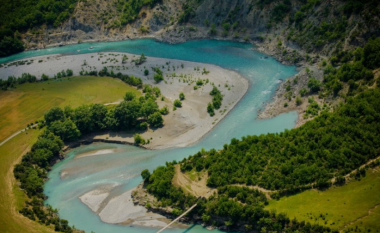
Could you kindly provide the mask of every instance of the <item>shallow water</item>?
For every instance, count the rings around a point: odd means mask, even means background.
[[[45,185],[45,193],[50,198],[45,202],[59,209],[60,216],[66,219],[77,228],[98,233],[113,232],[156,232],[158,229],[114,225],[103,223],[90,209],[80,202],[78,197],[87,192],[101,186],[108,185],[119,185],[112,191],[111,195],[117,195],[136,186],[142,181],[139,174],[143,169],[147,168],[151,170],[160,165],[164,165],[166,161],[179,160],[197,152],[202,148],[209,149],[214,148],[219,149],[233,138],[238,138],[250,134],[261,134],[271,132],[278,132],[294,127],[297,116],[296,112],[292,112],[267,120],[256,120],[257,111],[270,99],[279,83],[296,73],[295,67],[282,65],[270,57],[265,60],[265,55],[254,51],[251,44],[210,40],[195,41],[174,45],[170,45],[147,39],[129,41],[102,43],[91,43],[68,46],[36,51],[31,51],[0,59],[0,63],[35,56],[59,53],[70,54],[111,51],[126,52],[151,56],[209,63],[215,64],[238,72],[250,81],[250,87],[247,93],[239,103],[218,125],[196,144],[190,147],[151,151],[130,146],[106,144],[95,144],[81,147],[71,151],[65,160],[55,165],[49,175],[49,180]],[[95,150],[106,150],[108,149],[116,149],[117,153],[90,156],[74,159],[75,155]],[[172,229],[167,232],[178,232],[201,233],[209,231],[198,225],[194,225],[187,229]],[[61,180],[60,176],[62,171],[68,172]],[[89,50],[89,46],[93,46],[94,50]]]

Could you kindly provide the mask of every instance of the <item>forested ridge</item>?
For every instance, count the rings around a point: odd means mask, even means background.
[[[197,215],[201,217],[203,222],[226,229],[235,229],[247,231],[255,230],[264,232],[273,231],[293,232],[297,230],[304,232],[328,232],[332,230],[320,226],[289,219],[286,215],[269,212],[263,209],[267,202],[265,195],[259,191],[249,188],[256,186],[273,191],[270,196],[277,199],[284,195],[291,195],[310,188],[323,189],[328,188],[332,185],[344,185],[348,177],[359,179],[365,175],[367,167],[380,165],[380,145],[380,89],[373,73],[380,65],[380,38],[369,40],[366,46],[347,53],[346,60],[340,59],[331,62],[325,69],[325,75],[323,83],[313,78],[309,85],[310,93],[319,92],[319,98],[339,98],[342,102],[333,109],[326,107],[316,113],[315,118],[298,128],[273,134],[246,136],[239,140],[234,138],[220,150],[201,151],[179,162],[181,172],[206,171],[208,175],[207,185],[219,191],[207,199],[198,200],[199,207],[195,210]],[[147,169],[142,174],[147,191],[155,196],[159,201],[161,207],[170,206],[174,209],[172,214],[177,215],[197,201],[196,197],[185,193],[180,187],[176,187],[171,183],[175,173],[174,165],[178,163],[174,161],[156,169],[151,175]],[[375,161],[362,168],[360,167],[370,160]],[[341,86],[337,92],[332,83]],[[340,91],[347,87],[345,92]]]
[[[24,47],[21,40],[21,35],[20,33],[43,24],[51,25],[57,27],[70,17],[69,16],[73,13],[77,0],[3,0],[0,9],[0,57],[23,51]]]
[[[241,184],[249,186],[256,185],[267,189],[278,190],[272,197],[277,199],[281,192],[288,194],[309,188],[326,188],[332,185],[331,178],[336,177],[336,184],[344,184],[345,180],[343,176],[356,169],[371,159],[377,158],[380,153],[380,88],[364,91],[356,97],[348,98],[347,103],[343,104],[332,113],[326,112],[299,128],[276,134],[244,137],[240,140],[234,139],[221,150],[202,151],[179,162],[182,171],[200,170],[206,170],[209,176],[207,185],[218,189],[218,194],[212,196],[208,199],[201,199],[198,203],[200,207],[196,210],[197,215],[202,216],[202,221],[217,226],[237,227],[248,231],[254,229],[264,231],[278,231],[293,232],[297,230],[304,232],[330,232],[327,228],[295,220],[291,220],[283,214],[278,214],[263,210],[267,202],[264,193],[245,187],[230,186],[236,184]],[[172,183],[175,162],[157,168],[152,174],[144,173],[143,177],[148,192],[157,197],[162,206],[172,206],[175,210],[172,214],[178,214],[196,202],[196,197],[184,193],[181,188],[175,187]],[[365,174],[365,168],[354,173],[357,178]],[[372,166],[379,165],[378,159]]]

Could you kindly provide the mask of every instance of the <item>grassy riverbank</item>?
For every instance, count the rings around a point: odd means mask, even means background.
[[[291,219],[295,218],[300,221],[305,221],[331,227],[332,229],[341,230],[348,228],[355,228],[357,225],[361,230],[361,232],[369,232],[368,229],[372,232],[379,232],[375,230],[380,229],[379,214],[379,207],[372,210],[375,206],[380,206],[380,198],[379,194],[380,188],[380,175],[379,168],[374,169],[369,169],[366,176],[360,181],[355,180],[345,185],[338,187],[333,187],[325,191],[313,190],[308,190],[299,194],[282,198],[278,201],[272,199],[266,209],[286,213]]]
[[[15,180],[13,173],[13,168],[20,160],[23,154],[29,150],[32,144],[36,142],[39,134],[39,130],[30,130],[17,136],[2,146],[0,148],[0,187],[2,187],[0,190],[0,218],[1,232],[7,233],[22,232],[40,232],[44,233],[50,232],[54,232],[54,229],[46,227],[28,219],[20,214],[18,212],[27,198],[24,192],[20,190]]]
[[[29,124],[41,118],[45,112],[54,106],[58,106],[62,107],[69,105],[73,107],[77,107],[83,104],[98,103],[109,103],[121,100],[127,91],[135,91],[138,96],[140,93],[132,87],[117,79],[105,77],[71,77],[54,80],[50,80],[45,82],[29,83],[18,85],[16,89],[8,91],[0,91],[0,142],[14,133],[24,128]]]
[[[1,141],[27,125],[42,117],[47,110],[54,106],[64,106],[69,105],[76,107],[83,104],[116,102],[121,99],[127,91],[135,91],[138,96],[140,93],[132,87],[117,79],[102,77],[72,77],[55,80],[50,80],[45,82],[29,83],[17,86],[13,91],[0,91],[0,141]],[[23,132],[0,147],[0,188],[0,223],[2,232],[54,232],[54,229],[39,224],[26,218],[17,212],[23,207],[27,198],[24,192],[19,189],[13,174],[13,169],[15,164],[19,163],[21,158],[37,140],[38,135],[40,134],[40,130],[28,130],[27,132]]]

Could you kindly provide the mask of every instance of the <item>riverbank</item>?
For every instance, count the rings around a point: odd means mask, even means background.
[[[144,139],[151,141],[143,147],[150,149],[161,149],[173,147],[186,147],[198,141],[218,123],[235,106],[248,90],[249,84],[247,80],[237,73],[214,65],[162,58],[148,57],[146,62],[138,66],[132,61],[137,59],[139,55],[124,53],[91,53],[87,54],[65,56],[59,55],[51,55],[36,57],[28,60],[32,65],[7,65],[0,68],[1,78],[5,79],[10,76],[18,77],[25,73],[29,73],[39,78],[44,74],[52,77],[62,70],[71,69],[76,76],[82,71],[99,71],[106,67],[110,71],[141,77],[144,83],[159,87],[164,98],[157,101],[160,108],[167,106],[170,113],[164,117],[164,127],[155,129],[150,129],[144,132],[139,132]],[[133,144],[134,140],[133,136],[135,132],[113,132],[87,136],[85,140],[90,140],[118,141]],[[219,88],[223,96],[222,106],[212,118],[207,112],[207,104],[213,101],[210,93],[214,85]],[[153,68],[159,67],[163,72],[164,80],[158,84],[153,80],[154,73]],[[179,93],[184,93],[186,99],[182,101],[182,107],[173,110],[173,101],[179,98]],[[122,61],[124,56],[128,57],[127,62]],[[48,82],[57,82],[58,80],[48,80]],[[145,75],[146,69],[150,74]],[[124,98],[120,95],[120,101]]]
[[[80,43],[93,42],[100,42],[104,41],[109,42],[149,38],[165,43],[174,44],[183,43],[189,41],[207,39],[212,39],[230,41],[244,42],[252,44],[255,50],[273,57],[278,61],[286,65],[296,65],[299,73],[288,80],[292,81],[297,78],[300,82],[292,84],[292,93],[294,98],[289,101],[285,95],[288,93],[285,83],[281,83],[270,101],[263,106],[258,117],[260,119],[267,119],[292,111],[297,111],[299,116],[295,127],[299,127],[311,118],[306,119],[302,118],[308,105],[309,104],[295,105],[295,98],[300,95],[299,91],[304,88],[307,88],[307,82],[311,76],[307,74],[306,69],[316,70],[312,77],[322,81],[323,79],[323,68],[319,64],[324,60],[328,60],[328,58],[317,54],[308,53],[302,50],[296,45],[287,41],[286,35],[279,29],[259,34],[255,33],[249,34],[244,37],[236,37],[232,35],[222,36],[223,32],[218,29],[216,35],[211,36],[209,32],[209,27],[197,26],[195,31],[188,32],[187,30],[183,30],[177,25],[172,25],[164,30],[160,30],[146,34],[129,34],[124,36],[120,35],[113,37],[102,35],[102,36],[80,41]],[[57,43],[53,41],[43,45],[45,46],[40,48],[47,48],[67,45],[78,44],[78,40],[68,40],[68,41]],[[309,95],[303,98],[303,104],[307,102],[308,97],[312,97],[316,99],[317,95]],[[284,107],[286,102],[287,107]]]

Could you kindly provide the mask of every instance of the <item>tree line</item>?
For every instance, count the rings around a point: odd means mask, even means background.
[[[222,150],[218,151],[214,149],[207,151],[203,150],[179,162],[182,172],[195,170],[200,171],[205,170],[208,174],[207,186],[217,188],[218,192],[209,198],[199,200],[196,214],[202,217],[202,221],[217,226],[225,226],[231,228],[244,226],[245,230],[293,232],[297,230],[304,232],[331,232],[329,228],[289,219],[286,215],[273,213],[263,209],[267,202],[265,195],[259,191],[247,188],[254,185],[288,194],[297,192],[307,188],[325,188],[331,185],[331,180],[334,176],[338,182],[345,183],[344,175],[356,169],[358,176],[365,175],[365,169],[358,170],[359,167],[380,154],[380,89],[376,88],[362,93],[356,97],[351,97],[334,112],[324,112],[313,120],[298,128],[279,133],[244,137],[240,140],[232,139],[229,145],[225,144]],[[184,193],[181,188],[173,186],[172,182],[176,161],[157,168],[151,175],[146,169],[142,174],[148,192],[157,197],[162,206],[170,206],[183,211],[192,205],[196,201],[196,197]],[[236,183],[248,187],[236,187]]]
[[[37,141],[29,152],[22,157],[22,161],[14,167],[14,172],[15,178],[19,180],[22,188],[30,199],[30,201],[26,201],[25,206],[20,211],[20,213],[32,220],[38,220],[41,224],[50,225],[54,225],[55,231],[70,233],[74,231],[68,224],[67,220],[61,219],[59,217],[56,209],[54,209],[50,206],[44,206],[43,201],[45,198],[43,191],[43,186],[44,182],[47,178],[47,173],[48,171],[57,159],[61,158],[60,152],[64,144],[60,137],[48,130],[45,130],[39,137]]]
[[[347,94],[349,96],[353,96],[363,91],[366,85],[371,85],[375,82],[372,70],[380,66],[380,37],[375,39],[370,39],[363,48],[359,47],[352,51],[342,52],[330,58],[331,64],[326,67],[324,71],[324,77],[323,84],[325,88],[325,94],[333,93],[336,97],[345,85],[342,84],[348,84],[349,88]],[[337,69],[336,66],[340,66]]]
[[[157,87],[153,87],[147,84],[143,85],[141,79],[119,73],[113,77],[119,78],[125,82],[134,84],[137,86],[142,86],[144,95],[137,97],[135,92],[127,92],[124,97],[124,100],[114,108],[108,109],[104,104],[96,104],[84,105],[74,108],[67,106],[63,109],[59,107],[54,107],[45,113],[44,120],[39,121],[38,128],[46,128],[33,146],[31,150],[22,157],[22,161],[14,167],[14,175],[21,183],[21,187],[25,192],[29,199],[25,204],[24,208],[19,212],[32,220],[36,220],[42,224],[48,225],[54,225],[56,231],[70,233],[76,230],[68,225],[68,221],[59,218],[58,211],[50,206],[44,206],[43,201],[46,197],[43,192],[43,188],[44,182],[47,178],[47,173],[58,159],[63,159],[62,150],[64,143],[77,140],[83,135],[102,130],[146,130],[149,126],[154,128],[163,126],[163,120],[161,112],[166,113],[168,109],[159,109],[156,99],[161,96],[161,90]],[[63,71],[66,75],[71,72]],[[35,77],[31,80],[36,80]]]
[[[135,93],[131,92],[127,92],[124,98],[124,100],[113,109],[108,110],[106,106],[102,104],[83,105],[73,109],[69,106],[66,106],[63,110],[59,107],[54,107],[45,114],[45,121],[48,130],[58,136],[64,141],[76,141],[81,135],[90,133],[95,131],[108,130],[122,130],[122,131],[134,129],[146,130],[149,124],[150,127],[155,128],[163,126],[163,119],[158,105],[156,102],[156,98],[160,96],[160,90],[156,87],[152,88],[147,84],[144,89],[145,91],[145,95],[137,98]]]
[[[210,150],[207,154],[199,152],[181,162],[181,171],[187,171],[194,169],[198,171],[207,170],[209,177],[207,184],[212,187],[217,187],[230,184],[237,184],[256,185],[271,190],[286,190],[290,192],[304,186],[321,188],[330,186],[332,178],[346,175],[368,161],[377,157],[380,153],[380,89],[366,91],[354,98],[348,98],[347,103],[341,106],[332,113],[324,110],[318,117],[299,128],[274,134],[247,136],[239,140],[234,138],[229,145],[225,144],[221,151]]]
[[[180,187],[176,187],[171,183],[175,173],[174,166],[178,163],[174,162],[166,163],[166,166],[161,166],[155,169],[152,174],[146,169],[141,173],[148,192],[154,195],[159,201],[161,207],[172,206],[172,215],[177,216],[196,203],[198,207],[191,212],[196,215],[205,223],[220,227],[226,230],[250,231],[254,230],[262,232],[274,231],[279,232],[333,232],[330,228],[321,226],[316,224],[305,223],[305,221],[290,220],[285,214],[268,211],[263,208],[268,202],[266,196],[260,191],[244,187],[240,187],[228,185],[218,187],[218,193],[211,196],[207,199],[203,198],[199,199],[191,195],[184,193]],[[148,203],[148,208],[153,207]]]
[[[10,76],[5,80],[0,79],[0,89],[2,90],[6,90],[10,89],[15,88],[17,84],[32,83],[40,81],[46,81],[50,78],[48,75],[44,74],[41,75],[41,79],[39,80],[38,81],[36,76],[29,73],[23,73],[20,77]],[[55,75],[54,74],[54,79],[73,76],[73,71],[70,69],[66,69],[68,70],[63,70]]]

